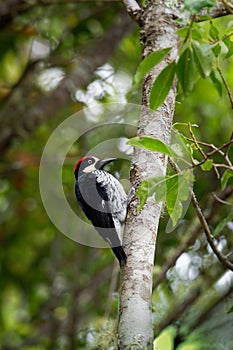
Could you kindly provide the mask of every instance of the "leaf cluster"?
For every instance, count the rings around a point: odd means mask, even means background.
[[[142,181],[137,191],[137,194],[140,200],[140,204],[138,210],[142,210],[149,196],[155,195],[155,202],[165,202],[167,211],[175,227],[177,223],[183,216],[182,203],[190,199],[192,185],[195,180],[193,170],[198,167],[205,172],[215,170],[217,177],[220,181],[222,190],[224,190],[233,176],[233,167],[228,155],[233,142],[233,138],[220,148],[205,143],[204,146],[214,149],[206,154],[201,147],[202,143],[199,144],[194,135],[191,125],[188,125],[192,138],[187,138],[176,130],[175,131],[184,152],[183,154],[177,153],[172,145],[170,146],[157,139],[150,137],[134,137],[127,142],[133,146],[143,148],[150,151],[159,152],[169,157],[172,173],[165,176],[159,176]],[[219,153],[225,161],[225,164],[214,162],[213,155]],[[218,233],[231,219],[231,214],[227,220],[223,220],[216,229]],[[202,156],[202,160],[195,159],[194,155],[196,151]],[[218,170],[220,166],[224,169],[221,176]],[[221,151],[225,149],[225,152]]]
[[[233,43],[232,39],[233,35],[230,22],[227,31],[221,36],[218,28],[212,19],[207,20],[209,26],[209,30],[204,29],[202,25],[195,22],[195,14],[205,7],[213,7],[216,1],[185,1],[185,9],[189,11],[190,19],[187,25],[176,32],[181,37],[179,51],[176,60],[166,64],[157,77],[154,82],[150,94],[150,108],[155,111],[164,101],[172,86],[175,76],[177,77],[179,88],[179,93],[184,96],[188,95],[193,89],[197,81],[201,78],[209,78],[221,97],[223,92],[223,86],[226,90],[231,104],[233,107],[233,101],[227,81],[224,78],[220,65],[221,60],[225,61],[233,55]],[[138,67],[134,77],[134,84],[138,84],[152,69],[168,56],[173,47],[162,49],[150,54],[142,61]]]

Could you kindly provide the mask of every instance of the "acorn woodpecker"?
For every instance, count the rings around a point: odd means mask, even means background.
[[[125,220],[127,205],[127,196],[120,182],[113,176],[102,168],[107,164],[115,160],[115,158],[113,158],[102,160],[92,156],[87,156],[80,159],[76,164],[74,170],[75,180],[75,192],[77,200],[83,211],[87,217],[92,223],[96,230],[104,240],[108,242],[111,247],[121,266],[126,262],[127,258],[126,254],[121,244],[121,240],[122,226]]]

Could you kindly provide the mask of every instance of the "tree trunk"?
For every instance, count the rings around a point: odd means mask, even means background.
[[[127,265],[121,270],[121,287],[118,331],[119,343],[119,349],[153,349],[153,328],[151,307],[152,285],[152,275],[158,225],[162,207],[161,203],[155,204],[154,198],[150,197],[142,210],[138,212],[138,198],[135,196],[129,205],[124,238],[124,244],[128,257]],[[162,106],[155,111],[149,111],[149,96],[154,80],[165,66],[176,58],[177,52],[177,26],[174,20],[179,14],[178,8],[179,4],[177,0],[163,1],[157,0],[147,6],[141,16],[141,39],[143,43],[143,58],[152,52],[164,48],[173,47],[167,58],[153,69],[144,79],[142,102],[142,110],[138,126],[138,136],[151,136],[159,139],[169,144],[175,104],[176,88],[174,84]],[[131,172],[131,184],[135,189],[143,179],[166,173],[166,157],[162,154],[150,152],[142,149],[135,149],[133,168]]]

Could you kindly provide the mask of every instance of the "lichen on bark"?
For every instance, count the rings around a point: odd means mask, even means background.
[[[162,204],[156,204],[153,197],[149,197],[142,211],[138,212],[138,199],[136,195],[129,204],[124,239],[124,243],[128,257],[127,265],[121,270],[120,313],[118,329],[119,337],[119,349],[153,349],[153,330],[151,306],[152,286],[152,277],[157,233]],[[165,60],[159,64],[146,75],[143,85],[142,98],[142,106],[140,118],[138,125],[138,136],[151,136],[159,139],[164,142],[169,143],[175,105],[176,85],[173,85],[162,106],[155,111],[149,110],[149,95],[155,79],[164,67],[175,59],[177,54],[177,26],[174,20],[179,14],[178,7],[180,3],[175,0],[171,0],[168,7],[167,1],[158,1],[150,2],[143,12],[141,19],[141,25],[142,59],[155,50],[169,47],[173,47]],[[135,188],[144,179],[166,173],[166,159],[164,155],[137,148],[134,153],[133,167],[131,173],[131,183]]]

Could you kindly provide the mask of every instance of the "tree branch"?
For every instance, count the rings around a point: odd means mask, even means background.
[[[219,66],[218,64],[217,66],[217,70],[220,76],[225,87],[230,101],[231,107],[233,110],[233,97],[231,91],[225,78],[220,67]]]
[[[181,243],[179,247],[175,250],[174,254],[171,257],[163,266],[160,272],[156,277],[153,283],[153,289],[157,288],[157,287],[164,279],[169,269],[174,266],[177,260],[188,248],[194,244],[196,239],[200,233],[201,225],[198,225],[192,230],[190,234],[183,243]]]
[[[214,309],[214,308],[222,302],[225,302],[226,304],[226,298],[232,294],[233,290],[233,286],[231,286],[226,292],[222,292],[224,293],[215,301],[209,305],[206,305],[206,306],[202,312],[195,320],[189,328],[189,332],[191,333],[192,332],[200,326],[204,321],[204,320],[208,320],[208,322],[211,318],[210,319],[210,314]]]
[[[212,19],[222,17],[228,15],[232,13],[233,7],[232,5],[228,3],[228,7],[222,2],[218,2],[218,4],[208,10],[206,8],[200,11],[195,17],[194,21],[197,22],[201,22],[206,20],[205,16],[206,17],[209,19],[212,18]]]
[[[135,196],[129,205],[124,237],[124,244],[128,258],[126,266],[121,271],[120,315],[118,324],[119,342],[119,349],[151,349],[153,345],[153,332],[151,306],[153,269],[155,248],[159,221],[162,207],[161,203],[155,203],[154,198],[150,196],[142,210],[138,213],[138,198]],[[151,111],[149,99],[151,89],[156,78],[165,66],[176,59],[178,46],[177,23],[173,20],[175,9],[179,18],[179,10],[181,6],[177,6],[177,0],[171,0],[167,6],[165,1],[150,1],[144,11],[142,17],[142,30],[143,48],[142,57],[146,57],[152,52],[167,47],[172,47],[166,62],[161,62],[152,69],[146,76],[144,80],[142,95],[142,105],[137,134],[139,137],[145,135],[157,138],[164,142],[169,144],[175,105],[176,91],[177,86],[173,85],[162,106],[155,111]],[[136,189],[141,181],[150,177],[166,173],[167,158],[159,153],[151,152],[135,147],[134,158],[134,165],[131,171],[131,186]]]
[[[205,143],[207,142],[197,141],[195,137],[195,139],[186,137],[187,140],[191,142],[199,144],[213,149],[212,151],[206,153],[206,155],[208,158],[212,156],[217,153],[226,158],[227,152],[228,152],[230,147],[233,143],[233,132],[230,139],[230,140],[225,143],[219,147],[217,147],[213,144]],[[206,160],[204,158],[204,160],[197,164],[197,166],[199,166],[201,162],[202,165]],[[228,163],[230,166],[232,165],[230,161],[228,159]],[[225,152],[221,151],[225,148],[226,148],[226,150]],[[196,164],[195,165],[196,167]]]
[[[156,277],[153,284],[153,289],[155,289],[164,279],[169,269],[174,266],[178,258],[191,246],[195,243],[195,241],[199,234],[202,227],[202,225],[200,224],[193,228],[191,232],[188,236],[180,245],[175,251],[174,253],[171,257],[162,268],[160,272]],[[213,195],[213,198],[209,206],[209,210],[207,215],[206,216],[206,220],[210,220],[214,215],[217,211],[217,209],[220,205],[220,203],[223,204],[230,204],[224,200],[232,196],[233,192],[233,187],[228,187],[223,191],[221,192],[217,195]]]
[[[191,291],[185,299],[173,308],[172,312],[166,316],[166,319],[159,324],[156,328],[154,336],[157,337],[161,332],[163,330],[171,324],[178,320],[188,308],[192,306],[193,304],[201,294],[201,288],[196,288],[195,290]]]
[[[233,271],[233,263],[232,263],[228,260],[226,256],[225,256],[220,252],[216,246],[212,237],[211,231],[206,220],[206,219],[202,213],[201,209],[193,191],[191,191],[191,201],[193,205],[194,208],[196,209],[197,215],[203,228],[206,235],[207,240],[216,256],[223,265],[227,268]]]
[[[136,21],[141,27],[141,16],[143,11],[142,9],[136,1],[137,0],[122,0],[123,3],[126,9],[126,10],[133,20]]]

